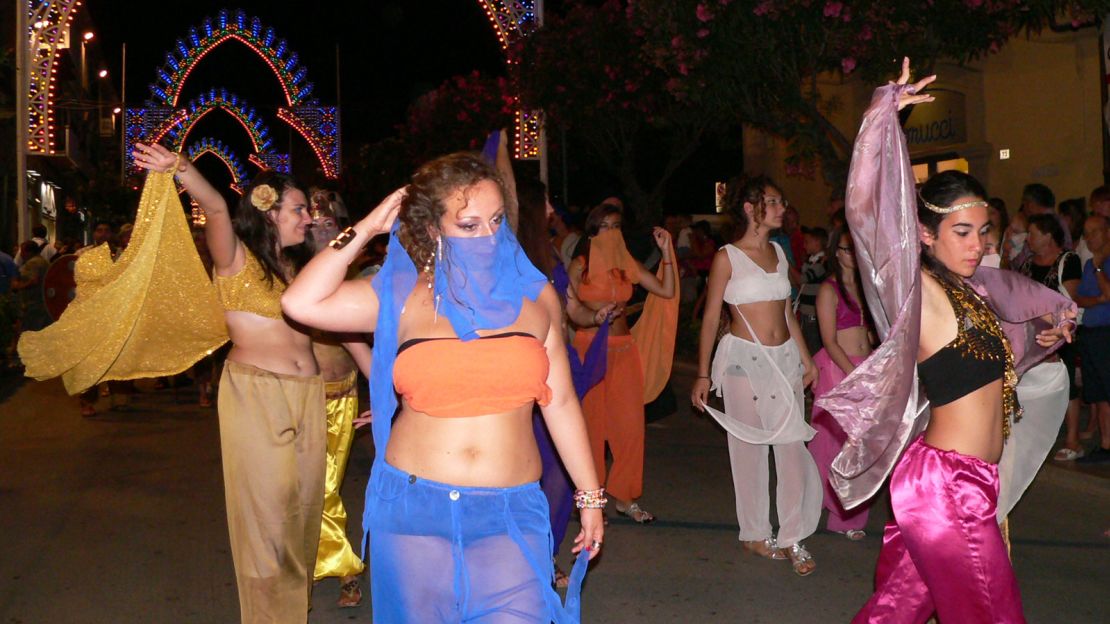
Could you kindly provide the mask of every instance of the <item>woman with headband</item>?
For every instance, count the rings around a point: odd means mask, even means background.
[[[876,91],[855,143],[847,194],[847,217],[855,240],[866,299],[883,342],[875,352],[818,402],[842,426],[848,439],[832,466],[832,484],[848,510],[870,498],[893,470],[889,485],[893,519],[887,524],[876,573],[876,591],[853,622],[924,622],[935,613],[941,622],[1024,622],[1018,586],[996,516],[999,490],[999,461],[1013,422],[1022,416],[1016,393],[1018,374],[1069,339],[1075,306],[1057,293],[1014,274],[978,266],[990,224],[985,190],[972,176],[953,170],[934,175],[917,192],[898,113],[904,106],[930,102],[933,96],[920,93],[936,76],[909,85],[909,59],[904,60],[901,79]]]

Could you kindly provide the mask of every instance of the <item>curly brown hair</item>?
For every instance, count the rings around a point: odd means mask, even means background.
[[[781,189],[770,177],[761,175],[752,177],[738,176],[727,182],[724,203],[725,208],[733,217],[736,226],[734,236],[738,239],[743,237],[752,223],[744,209],[744,203],[750,203],[755,207],[754,220],[756,225],[761,224],[764,214],[763,197],[767,188],[773,188],[781,193]]]
[[[413,175],[399,210],[400,227],[398,234],[401,243],[418,269],[434,262],[436,239],[440,231],[440,220],[446,211],[445,199],[456,191],[464,191],[485,180],[493,180],[504,198],[505,194],[504,183],[495,168],[483,160],[479,155],[469,152],[457,152],[430,161],[421,166]]]

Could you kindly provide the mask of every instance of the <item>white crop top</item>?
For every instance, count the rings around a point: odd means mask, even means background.
[[[742,250],[731,244],[724,245],[730,260],[732,275],[725,288],[723,300],[727,303],[736,305],[768,301],[784,300],[790,298],[791,288],[788,276],[788,263],[784,253],[780,246],[772,241],[778,260],[775,272],[767,273]]]

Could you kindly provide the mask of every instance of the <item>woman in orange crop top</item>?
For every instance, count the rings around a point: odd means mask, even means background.
[[[327,331],[375,333],[371,395],[376,456],[368,487],[364,524],[370,547],[372,597],[376,621],[404,622],[456,621],[504,612],[533,621],[578,621],[569,595],[566,609],[554,591],[547,503],[538,485],[541,465],[532,425],[532,406],[538,403],[564,464],[576,486],[583,530],[576,536],[578,582],[603,542],[602,493],[594,470],[581,411],[573,389],[563,337],[563,313],[558,295],[525,257],[505,221],[505,192],[497,172],[476,156],[460,152],[423,164],[407,187],[396,192],[313,259],[282,297],[283,308],[293,319]],[[347,268],[370,238],[393,229],[387,260],[373,281],[342,281]]]
[[[307,615],[323,505],[325,467],[326,427],[324,388],[307,332],[281,314],[280,295],[312,252],[304,240],[311,219],[304,190],[292,177],[271,171],[260,172],[246,188],[233,216],[222,196],[188,160],[158,145],[137,144],[134,154],[137,165],[151,170],[172,171],[206,215],[205,238],[214,266],[214,276],[232,344],[219,384],[218,407],[228,523],[243,622],[267,621],[304,622]]]
[[[636,500],[642,496],[645,435],[644,396],[645,375],[638,346],[624,314],[619,314],[610,321],[605,378],[585,395],[582,402],[598,477],[614,500],[616,511],[644,525],[655,520],[654,515],[641,508]],[[662,278],[651,272],[626,251],[622,236],[622,208],[608,199],[587,215],[584,238],[568,271],[571,284],[584,304],[594,310],[609,305],[623,306],[632,297],[632,284],[639,284],[651,294],[669,300],[676,298],[677,292],[670,233],[659,227],[653,228],[653,237],[662,254]],[[585,352],[594,337],[594,331],[581,329],[575,335],[574,343],[579,352]],[[613,455],[612,467],[606,470],[606,444]]]

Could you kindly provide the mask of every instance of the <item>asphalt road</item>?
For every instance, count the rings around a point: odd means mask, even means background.
[[[193,390],[146,390],[134,399],[135,410],[80,418],[76,403],[56,381],[9,386],[0,405],[0,624],[45,623],[224,623],[237,621],[238,606],[227,539],[215,411],[196,407]],[[868,598],[885,515],[885,500],[873,510],[866,540],[856,543],[823,531],[806,540],[819,568],[808,579],[795,576],[788,565],[743,554],[737,536],[725,436],[710,420],[681,411],[648,427],[644,506],[661,518],[653,526],[637,526],[619,517],[611,520],[603,555],[591,569],[583,595],[584,622],[657,623],[668,622],[845,623]],[[1029,622],[1110,622],[1110,594],[1106,590],[1110,544],[1110,478],[1047,466],[1012,516],[1013,555]],[[356,439],[343,494],[353,518],[348,532],[358,540],[363,491],[373,453],[368,431]],[[332,578],[316,585],[310,623],[371,621],[369,598],[360,608],[340,610],[334,606],[339,584]],[[679,369],[673,383],[684,397],[690,377]]]

